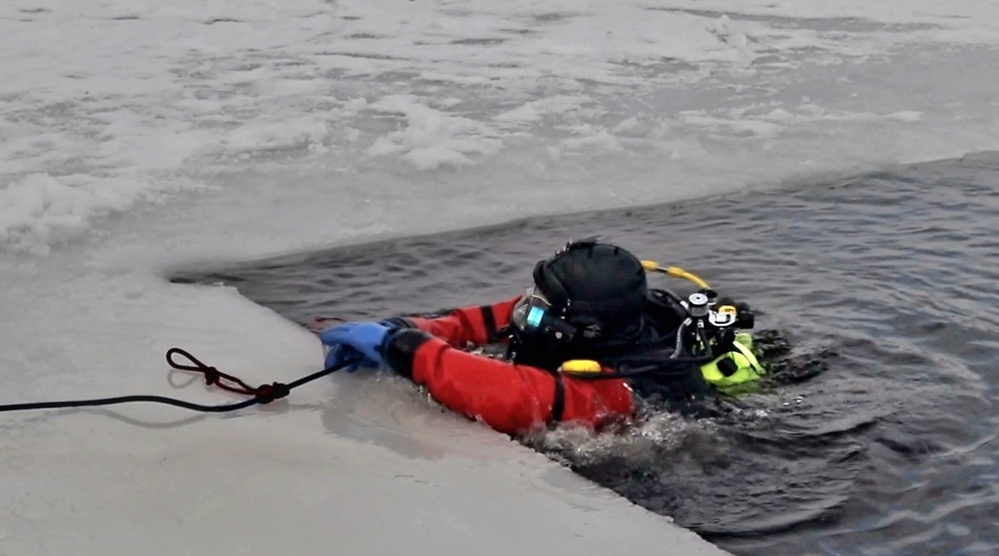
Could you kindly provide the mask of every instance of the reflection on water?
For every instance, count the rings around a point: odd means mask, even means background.
[[[721,417],[692,422],[665,415],[649,416],[624,433],[596,435],[566,426],[524,442],[653,511],[669,515],[734,553],[759,555],[862,554],[999,554],[999,487],[996,349],[999,345],[999,189],[999,156],[984,154],[973,158],[914,165],[842,183],[621,211],[533,219],[509,225],[279,258],[251,265],[178,275],[177,281],[226,282],[248,297],[306,325],[317,314],[365,320],[483,303],[515,295],[529,279],[532,265],[570,239],[597,234],[661,263],[681,265],[707,278],[719,291],[752,304],[774,375],[763,390],[731,401]]]

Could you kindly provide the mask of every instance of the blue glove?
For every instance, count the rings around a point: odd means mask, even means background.
[[[323,344],[329,347],[326,357],[326,368],[352,363],[350,370],[354,370],[360,365],[371,367],[378,367],[383,366],[382,349],[393,327],[381,323],[369,322],[352,322],[321,332],[319,336]]]
[[[325,368],[346,368],[347,372],[351,373],[357,370],[361,366],[372,366],[365,359],[361,353],[346,345],[334,345],[327,348],[325,359]]]

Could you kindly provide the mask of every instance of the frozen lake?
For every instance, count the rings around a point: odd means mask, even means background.
[[[0,310],[0,373],[6,387],[0,403],[147,392],[218,404],[227,397],[195,385],[178,391],[166,378],[163,351],[179,344],[218,366],[259,382],[298,377],[321,365],[321,348],[308,332],[228,289],[172,285],[164,278],[172,269],[212,265],[586,209],[621,207],[831,182],[898,164],[996,149],[999,140],[995,95],[999,8],[985,1],[772,2],[686,1],[608,3],[357,1],[146,2],[15,0],[0,6]],[[270,408],[227,418],[199,418],[168,408],[135,406],[114,411],[4,415],[0,440],[0,499],[6,502],[0,537],[7,554],[105,554],[147,546],[162,554],[330,549],[370,555],[416,546],[423,552],[595,550],[622,544],[650,550],[683,537],[663,519],[584,481],[524,447],[414,404],[398,415],[375,403],[331,408],[329,400],[348,385],[333,379],[300,394],[285,410]],[[365,392],[381,402],[407,395],[407,388],[372,381]],[[328,432],[324,412],[333,411],[351,434]],[[371,440],[385,433],[410,447],[400,453]],[[498,521],[522,534],[497,530]]]

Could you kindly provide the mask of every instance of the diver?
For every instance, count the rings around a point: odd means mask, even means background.
[[[595,428],[629,419],[646,407],[696,416],[719,394],[757,381],[766,372],[751,349],[752,314],[747,305],[720,299],[701,279],[676,267],[662,268],[652,261],[642,261],[619,246],[592,240],[571,242],[553,256],[534,265],[533,286],[522,295],[490,305],[456,309],[438,318],[396,317],[378,322],[350,322],[320,332],[320,339],[327,347],[326,366],[384,366],[426,388],[434,399],[454,412],[482,421],[498,431],[513,435],[564,421]],[[702,287],[684,299],[669,290],[649,288],[646,272],[652,270],[690,279]],[[469,351],[491,345],[503,348],[493,356]]]

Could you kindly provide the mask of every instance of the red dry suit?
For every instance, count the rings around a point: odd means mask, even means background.
[[[623,379],[589,380],[576,379],[535,367],[513,363],[467,352],[460,348],[499,341],[497,332],[508,324],[518,297],[491,305],[457,309],[444,316],[432,319],[418,318],[397,318],[389,320],[402,328],[392,334],[384,350],[384,358],[389,367],[428,389],[433,398],[451,410],[482,421],[498,431],[510,434],[517,434],[547,423],[566,421],[596,427],[616,417],[632,415],[635,408],[631,390]]]

